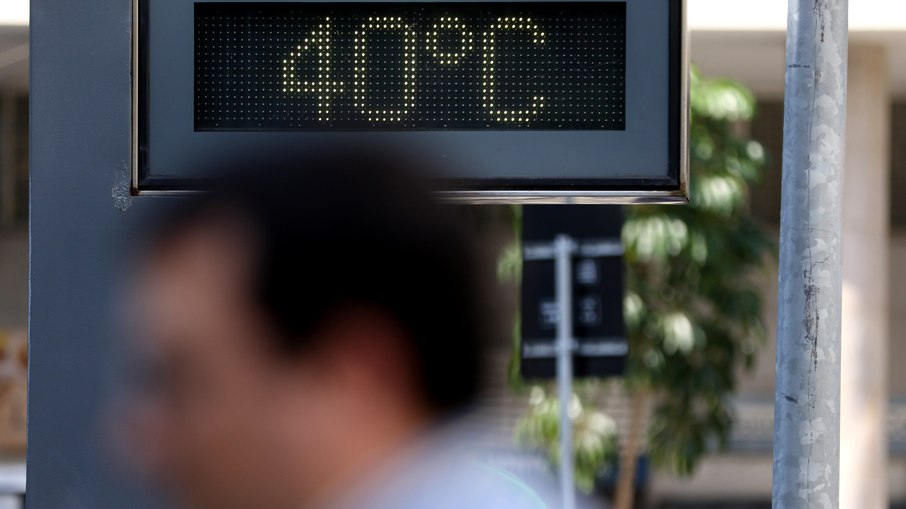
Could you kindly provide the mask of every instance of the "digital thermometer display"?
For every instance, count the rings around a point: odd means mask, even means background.
[[[241,131],[276,130],[303,131],[372,130],[624,130],[626,125],[626,4],[622,2],[422,3],[308,3],[195,3],[195,44],[194,127],[196,131],[228,130]]]

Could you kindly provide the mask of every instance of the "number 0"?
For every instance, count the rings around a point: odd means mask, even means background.
[[[399,122],[415,104],[416,40],[416,33],[406,25],[400,17],[385,16],[381,17],[370,17],[355,34],[354,47],[354,104],[370,122]],[[402,83],[403,99],[399,109],[372,109],[368,107],[367,92],[368,77],[367,73],[368,61],[366,47],[366,35],[373,30],[401,30],[404,43],[403,56]]]

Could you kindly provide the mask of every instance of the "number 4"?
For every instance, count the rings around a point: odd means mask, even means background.
[[[329,121],[331,97],[343,91],[343,83],[338,81],[331,81],[331,31],[330,18],[326,17],[324,22],[319,25],[295,50],[290,53],[290,58],[283,60],[283,92],[290,92],[314,94],[317,100],[318,121]],[[315,81],[299,81],[296,71],[296,62],[313,49],[317,52],[317,68]]]

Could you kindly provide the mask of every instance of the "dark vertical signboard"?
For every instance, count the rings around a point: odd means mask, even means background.
[[[554,259],[544,256],[545,247],[558,235],[567,234],[577,242],[577,248],[572,265],[574,348],[574,373],[576,377],[602,377],[622,374],[628,349],[623,314],[624,289],[622,247],[620,237],[623,220],[621,208],[612,206],[525,206],[523,210],[523,247],[526,252],[521,290],[521,374],[527,378],[550,378],[556,375],[556,334],[559,317],[555,291]],[[531,252],[542,253],[541,259],[532,259]]]

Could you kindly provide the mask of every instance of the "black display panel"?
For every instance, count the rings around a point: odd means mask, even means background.
[[[194,130],[201,131],[448,130],[625,130],[626,123],[626,4],[578,2],[497,3],[195,3],[195,33]]]

